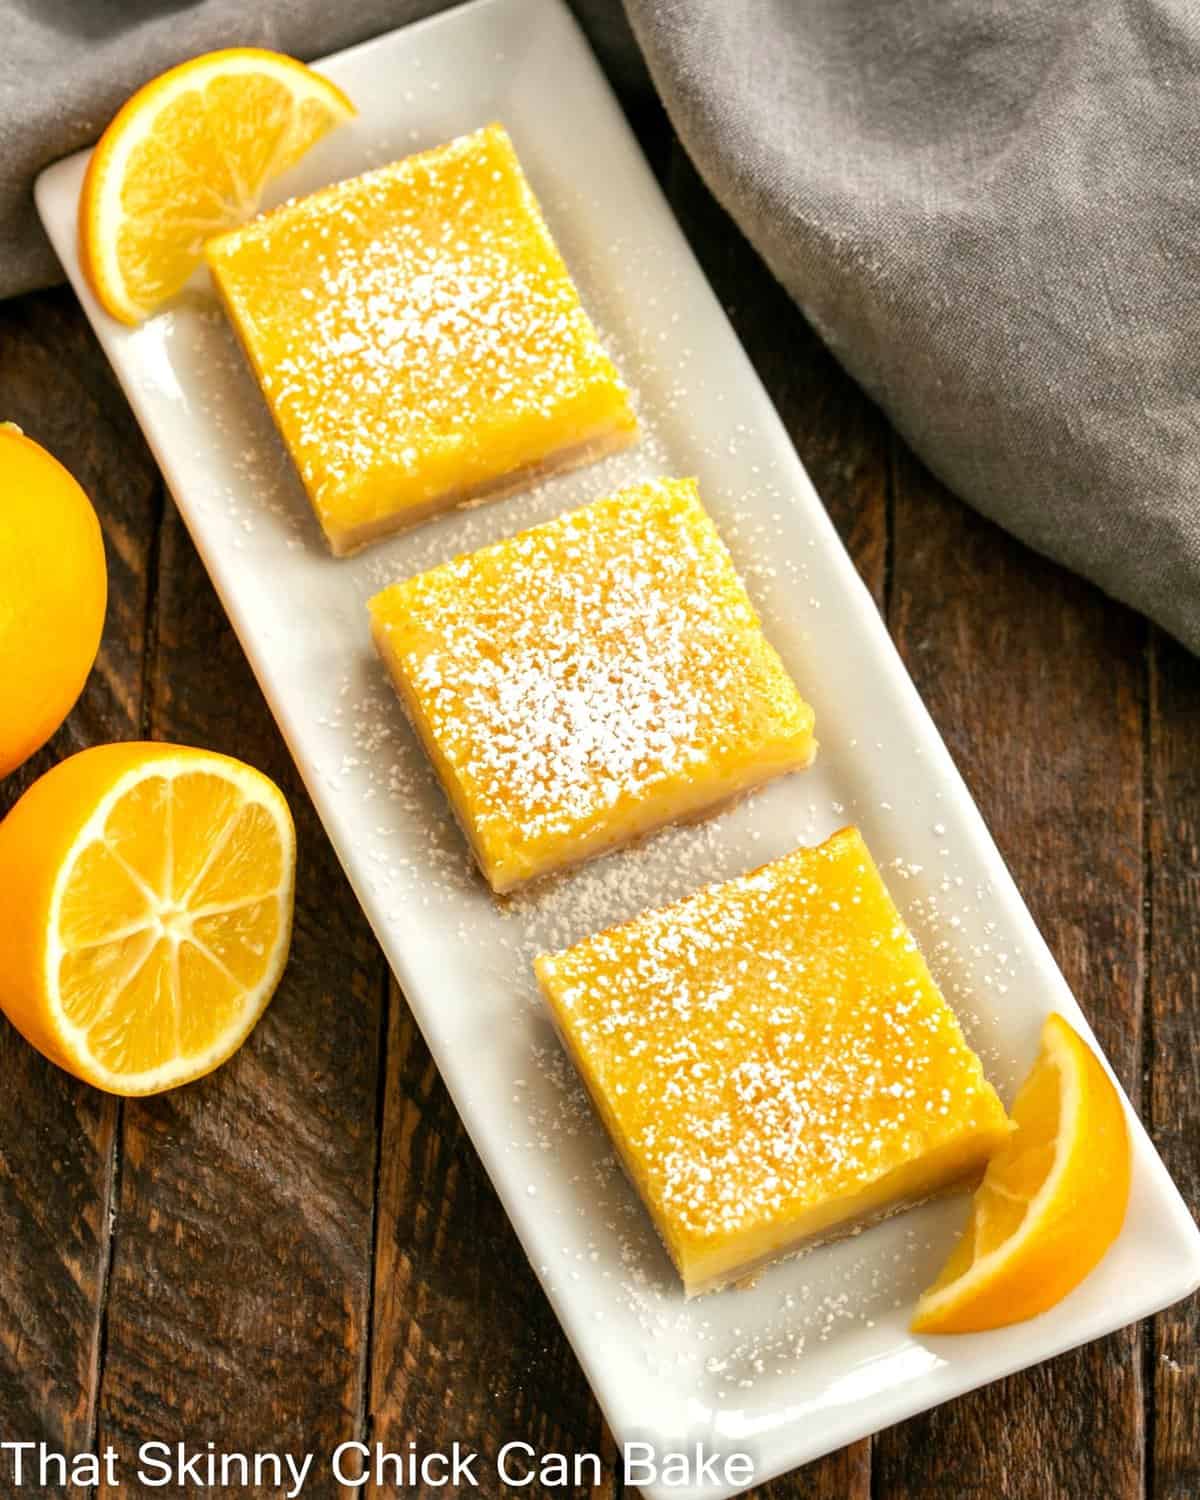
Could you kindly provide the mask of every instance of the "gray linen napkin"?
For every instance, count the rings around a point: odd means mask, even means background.
[[[1035,548],[1088,576],[1200,651],[1200,7],[1194,0],[761,0],[626,0],[634,27],[677,130],[703,175],[838,358],[883,408],[922,459],[956,492]]]
[[[309,61],[453,6],[455,0],[137,0],[0,0],[0,299],[62,280],[62,272],[37,221],[31,189],[40,168],[96,140],[115,111],[138,86],[173,64],[209,50],[236,45],[273,48]],[[569,0],[614,81],[626,90],[651,87],[619,0]]]
[[[1200,227],[1200,10],[1194,0],[1073,0],[625,0],[634,30],[677,131],[705,178],[829,345],[931,467],[963,497],[1036,548],[1084,573],[1200,651],[1200,301],[1194,249]],[[0,294],[18,292],[57,275],[33,217],[29,188],[39,166],[92,139],[130,89],[171,62],[216,45],[253,42],[312,57],[440,8],[445,0],[267,0],[250,7],[241,0],[0,0]],[[638,72],[616,0],[576,0],[576,8],[611,73],[627,84]]]

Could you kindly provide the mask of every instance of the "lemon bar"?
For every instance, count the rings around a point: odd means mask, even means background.
[[[761,868],[536,961],[536,971],[558,1029],[690,1295],[734,1282],[774,1258],[974,1177],[1010,1133],[1005,1111],[926,966],[856,828],[846,828],[816,848],[803,848]]]
[[[814,754],[813,716],[765,636],[732,562],[690,479],[639,485],[390,587],[370,601],[374,638],[484,874],[497,893],[593,856],[671,822],[700,815],[778,774],[806,765]]]
[[[638,430],[629,395],[597,338],[503,127],[495,125],[318,192],[208,241],[204,251],[214,279],[334,553],[341,555],[448,507],[518,488],[538,474],[580,463],[633,442]]]

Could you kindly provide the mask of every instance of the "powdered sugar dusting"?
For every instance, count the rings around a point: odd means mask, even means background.
[[[763,1241],[787,1244],[789,1226],[804,1235],[810,1217],[901,1171],[890,1200],[935,1190],[954,1176],[923,1174],[921,1160],[956,1141],[965,1149],[958,1173],[984,1157],[1004,1132],[1003,1112],[887,895],[857,831],[847,830],[814,850],[803,850],[729,883],[715,886],[540,961],[541,976],[562,1028],[614,1126],[620,1145],[685,1276],[701,1282],[759,1258]]]
[[[594,467],[550,478],[502,502],[445,515],[347,560],[330,559],[297,476],[224,316],[209,298],[189,298],[122,338],[123,376],[369,916],[411,993],[414,1008],[526,1241],[542,1281],[583,1348],[595,1327],[594,1369],[659,1432],[789,1444],[877,1390],[918,1380],[940,1357],[907,1336],[907,1309],[936,1270],[964,1217],[962,1200],[946,1199],[765,1273],[755,1286],[689,1303],[546,1018],[531,971],[532,958],[821,838],[850,820],[861,825],[909,924],[993,1079],[1009,1089],[1034,1053],[1048,966],[1008,892],[980,875],[990,867],[943,749],[895,691],[894,675],[852,607],[857,597],[820,512],[738,350],[722,329],[666,214],[654,219],[637,184],[620,174],[578,174],[578,142],[493,68],[463,101],[464,53],[438,43],[419,78],[404,63],[376,86],[380,100],[412,99],[347,126],[298,171],[310,187],[434,144],[489,117],[505,118],[599,336],[631,388],[643,439]],[[652,476],[694,474],[772,642],[816,709],[821,755],[805,774],[782,779],[708,822],[672,829],[498,903],[489,894],[371,646],[363,602],[382,587]]]
[[[209,243],[206,253],[310,497],[332,539],[346,545],[391,515],[475,490],[616,431],[632,435],[635,425],[627,390],[600,346],[503,128],[492,126],[284,206]]]
[[[371,604],[381,648],[440,756],[449,790],[490,875],[501,888],[627,837],[627,833],[721,801],[774,771],[806,765],[812,753],[812,715],[760,630],[752,605],[690,480],[639,486],[386,589]]]

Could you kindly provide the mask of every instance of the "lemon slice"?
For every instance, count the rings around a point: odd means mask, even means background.
[[[978,1332],[1025,1320],[1053,1306],[1089,1274],[1118,1235],[1126,1212],[1130,1181],[1130,1142],[1121,1096],[1091,1049],[1061,1016],[1053,1013],[1045,1022],[1038,1059],[1017,1095],[1011,1114],[1016,1131],[991,1161],[973,1199],[968,1227],[935,1281],[920,1299],[911,1327],[921,1334]]]
[[[201,260],[203,242],[212,235],[241,224],[257,213],[264,186],[294,164],[320,137],[355,113],[353,105],[336,85],[291,57],[260,49],[238,48],[209,53],[175,67],[144,86],[123,106],[101,137],[88,166],[79,204],[80,256],[85,275],[105,310],[127,324],[137,324],[182,288]]]
[[[211,752],[158,744],[131,743],[96,747],[64,760],[31,787],[0,825],[0,1005],[25,1037],[59,1065],[103,1090],[129,1095],[153,1093],[195,1079],[219,1065],[240,1045],[263,1012],[281,976],[290,944],[296,843],[287,803],[273,782],[246,764]]]

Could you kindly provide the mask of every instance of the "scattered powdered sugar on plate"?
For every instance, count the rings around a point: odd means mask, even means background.
[[[435,932],[467,976],[463,953],[476,953],[510,1064],[501,1148],[521,1164],[531,1200],[561,1234],[557,1260],[538,1267],[550,1290],[586,1282],[597,1314],[640,1330],[646,1364],[684,1382],[703,1406],[767,1411],[812,1350],[838,1343],[868,1359],[935,1269],[964,1210],[951,1199],[770,1269],[751,1287],[688,1303],[546,1017],[530,968],[536,955],[745,871],[856,820],[946,995],[1005,1098],[1024,1061],[996,1022],[1007,995],[1020,992],[1028,959],[994,932],[989,890],[975,885],[956,855],[960,825],[940,804],[938,775],[915,745],[884,743],[850,665],[816,653],[816,619],[832,590],[816,535],[797,540],[790,495],[711,361],[689,357],[674,304],[674,246],[641,245],[615,262],[594,254],[596,208],[583,189],[543,195],[543,208],[605,347],[630,388],[643,430],[640,444],[591,467],[548,479],[510,498],[449,514],[344,561],[329,558],[300,484],[228,324],[212,299],[196,294],[132,333],[143,396],[189,414],[196,448],[187,508],[204,520],[207,559],[310,784],[355,827],[353,848],[342,848],[384,937],[399,945],[416,924]],[[817,713],[818,763],[698,825],[679,827],[498,902],[487,892],[368,638],[366,600],[381,588],[635,482],[700,473],[702,493],[774,643]],[[431,140],[373,138],[364,167]],[[640,324],[633,314],[653,297],[662,316]],[[709,425],[697,433],[692,413],[701,396]]]

